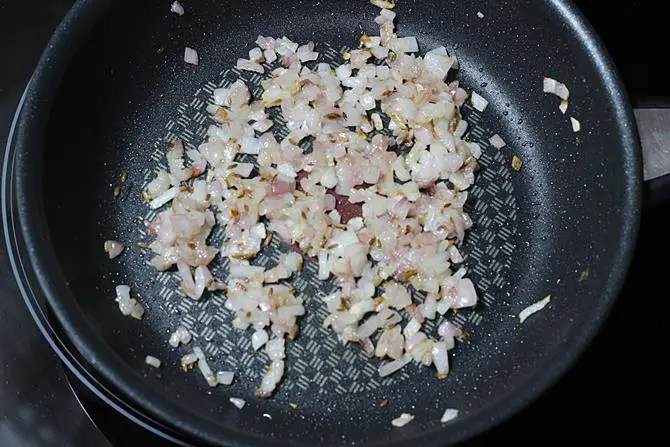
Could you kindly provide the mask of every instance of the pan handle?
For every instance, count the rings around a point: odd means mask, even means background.
[[[641,141],[643,156],[643,170],[645,183],[644,188],[644,209],[649,210],[655,208],[664,203],[670,203],[670,108],[663,108],[653,107],[651,108],[635,108],[634,112]]]

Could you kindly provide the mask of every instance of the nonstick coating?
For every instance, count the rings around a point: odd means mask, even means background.
[[[476,89],[492,103],[481,116],[470,110],[473,140],[484,140],[498,132],[509,144],[499,151],[487,145],[478,184],[469,207],[476,224],[466,242],[467,265],[483,299],[477,309],[454,317],[471,336],[454,351],[452,375],[440,382],[429,369],[413,366],[386,383],[356,370],[375,371],[376,359],[365,370],[358,346],[344,348],[317,330],[321,318],[318,287],[304,289],[313,317],[304,319],[300,341],[289,344],[287,376],[273,399],[261,400],[252,396],[266,359],[253,359],[247,333],[226,329],[232,315],[220,308],[224,297],[210,297],[201,304],[185,305],[168,291],[178,285],[173,275],[159,275],[146,264],[147,257],[134,243],[147,239],[141,232],[148,210],[141,200],[141,190],[167,140],[180,135],[196,146],[201,137],[188,133],[206,118],[196,115],[213,84],[225,83],[224,71],[251,48],[258,33],[332,45],[333,49],[355,45],[361,32],[377,33],[373,20],[378,11],[366,1],[272,2],[253,0],[241,2],[214,0],[186,3],[186,16],[170,14],[168,1],[116,2],[105,14],[106,0],[80,0],[54,37],[35,74],[19,125],[17,158],[19,213],[34,267],[52,309],[67,334],[93,368],[137,406],[197,440],[221,444],[384,444],[422,442],[438,445],[464,439],[504,419],[537,396],[574,361],[605,317],[625,275],[637,229],[641,177],[637,140],[625,94],[608,57],[573,5],[565,1],[400,1],[397,8],[399,35],[416,35],[423,50],[442,44],[461,59],[459,77],[467,89]],[[206,346],[217,369],[236,369],[235,385],[210,390],[196,370],[184,375],[176,365],[181,354],[166,343],[169,332],[182,320],[194,329],[197,344]],[[581,120],[583,132],[573,134],[568,117],[558,111],[558,99],[541,93],[544,74],[560,79],[572,89],[569,113]],[[115,284],[128,283],[148,309],[142,323],[121,316],[113,299]],[[520,310],[551,293],[552,305],[520,326],[517,316]],[[123,240],[131,248],[115,261],[107,260],[101,246],[105,239]],[[416,420],[403,429],[393,429],[389,422],[403,411],[415,414]],[[438,421],[446,406],[460,409],[461,416],[446,427]],[[196,48],[201,58],[197,68],[183,63],[184,46]],[[143,364],[147,353],[162,359],[164,366],[156,371]],[[242,412],[229,404],[228,396],[244,397],[249,402]],[[509,169],[513,154],[525,161],[519,173]],[[589,269],[588,279],[579,282],[580,272]],[[120,184],[120,198],[111,192]],[[379,409],[382,398],[391,403]]]

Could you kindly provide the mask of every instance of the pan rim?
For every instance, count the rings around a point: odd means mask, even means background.
[[[621,230],[624,235],[606,288],[601,295],[602,306],[590,325],[584,326],[576,337],[577,343],[556,358],[551,372],[529,376],[527,388],[518,388],[459,427],[455,423],[450,438],[455,442],[469,438],[511,417],[539,397],[573,365],[598,331],[621,289],[631,262],[640,221],[642,189],[641,153],[632,111],[619,75],[602,42],[571,0],[547,0],[547,6],[563,19],[571,33],[575,34],[590,51],[590,56],[600,73],[605,92],[613,107],[613,113],[619,124],[618,130],[626,175],[626,192]],[[22,200],[17,210],[21,229],[33,270],[50,306],[73,344],[90,365],[137,406],[186,434],[212,444],[238,446],[261,442],[265,445],[284,445],[248,434],[227,429],[177,404],[144,384],[136,373],[98,337],[80,312],[75,298],[65,283],[49,240],[43,209],[39,200]],[[106,10],[111,0],[79,0],[57,28],[39,62],[28,90],[16,133],[16,162],[19,168],[39,164],[46,123],[39,111],[49,109],[71,56],[88,33],[87,27]],[[30,191],[35,191],[34,179],[29,175],[30,169],[18,169],[16,192],[18,197],[31,197]],[[445,443],[444,433],[438,432],[421,436],[415,439],[434,445]],[[406,445],[409,441],[390,441],[385,445]]]

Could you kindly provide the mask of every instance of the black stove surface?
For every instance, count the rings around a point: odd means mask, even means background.
[[[660,411],[665,402],[665,373],[659,361],[668,343],[667,331],[662,331],[661,323],[669,309],[662,279],[668,262],[656,260],[670,249],[668,228],[670,209],[669,205],[644,215],[638,249],[624,290],[611,316],[594,342],[571,371],[545,395],[526,410],[509,421],[468,443],[472,445],[489,445],[502,442],[529,443],[553,443],[634,441],[644,444],[664,435]],[[15,286],[7,261],[3,238],[0,244],[0,335],[4,341],[0,354],[0,446],[60,446],[157,445],[159,441],[140,428],[133,425],[65,373],[57,358],[35,325]],[[655,63],[665,37],[665,19],[659,2],[636,0],[584,0],[578,2],[603,38],[621,71],[631,97],[636,104],[665,103],[670,96],[670,84]],[[4,151],[5,142],[18,99],[51,32],[73,0],[4,0],[0,5],[0,48],[3,60],[0,70],[0,150]]]

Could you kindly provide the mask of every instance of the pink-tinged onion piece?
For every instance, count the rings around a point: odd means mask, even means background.
[[[104,250],[109,255],[109,259],[113,259],[120,255],[125,249],[125,245],[117,241],[111,240],[107,240],[104,244]]]

